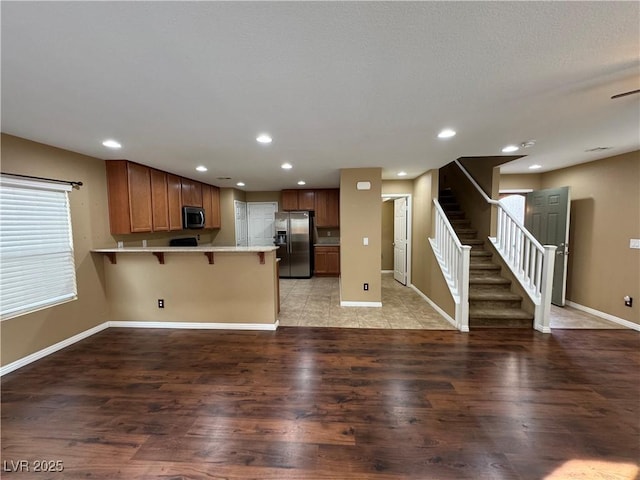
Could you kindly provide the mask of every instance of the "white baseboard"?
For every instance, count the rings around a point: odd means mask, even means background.
[[[455,328],[457,329],[456,323],[454,319],[427,296],[414,285],[412,283],[409,288],[411,288],[426,301]],[[469,332],[468,328],[461,330],[463,332]]]
[[[383,274],[388,273],[394,273],[394,270],[381,270],[382,275]]]
[[[272,331],[277,329],[278,321],[271,324],[228,323],[189,322],[156,322],[134,321],[109,321],[109,327],[120,328],[148,328],[171,329],[188,329],[241,330],[265,330]]]
[[[0,377],[45,357],[62,349],[89,337],[99,332],[108,328],[156,328],[179,329],[215,329],[238,330],[256,330],[275,331],[279,324],[279,320],[272,324],[224,323],[205,323],[183,322],[148,322],[126,321],[108,321],[41,350],[15,361],[0,368]]]
[[[105,322],[101,324],[66,339],[8,364],[0,368],[0,377],[11,372],[36,361],[93,335],[109,327],[109,322]]]
[[[342,301],[341,299],[340,306],[343,307],[382,307],[382,302],[370,302],[348,301]]]
[[[615,323],[634,330],[640,331],[640,325],[629,321],[604,312],[599,311],[583,305],[567,300],[565,302],[567,306],[577,309],[598,317]]]

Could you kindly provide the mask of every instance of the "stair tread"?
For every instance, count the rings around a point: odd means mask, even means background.
[[[515,301],[522,300],[521,296],[515,293],[508,291],[500,290],[492,291],[494,290],[474,291],[469,290],[469,300],[487,301],[491,300],[498,301],[504,300],[505,301]]]
[[[500,276],[479,276],[470,274],[469,282],[470,284],[497,285],[507,285],[511,283],[511,281],[507,279]]]
[[[470,265],[470,270],[489,270],[500,271],[501,267],[500,266],[493,263],[487,262],[471,262]]]
[[[464,239],[463,245],[484,245],[484,241],[480,239]]]
[[[470,252],[470,256],[473,257],[491,257],[493,256],[491,252],[485,250],[479,249],[472,249]]]
[[[533,315],[521,309],[511,308],[492,309],[486,308],[479,308],[469,307],[469,318],[477,318],[502,319],[507,320],[512,319],[533,320]]]

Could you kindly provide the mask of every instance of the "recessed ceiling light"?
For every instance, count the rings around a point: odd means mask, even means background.
[[[272,142],[272,138],[270,135],[266,134],[260,134],[256,139],[259,143],[266,144],[268,144]]]
[[[292,169],[292,165],[289,163],[283,163],[281,166],[282,169],[287,169],[285,170]]]
[[[115,140],[109,139],[102,142],[102,144],[103,146],[114,149],[118,149],[121,148],[121,144]]]
[[[450,138],[456,135],[456,133],[454,130],[450,129],[444,129],[438,133],[438,138]]]
[[[509,145],[502,148],[502,152],[505,153],[510,153],[519,150],[519,147],[515,145]]]
[[[207,167],[201,165],[196,167],[196,170],[200,172],[206,172],[208,170]]]
[[[542,168],[542,166],[538,164],[533,164],[528,167],[529,169],[534,170]]]
[[[243,182],[237,182],[236,185],[240,187],[246,186],[245,185],[245,183]]]
[[[306,183],[305,181],[301,180],[296,183],[299,185],[305,185]]]
[[[397,176],[404,177],[402,176],[407,176],[407,172],[403,171],[401,171],[397,173]]]
[[[523,148],[529,148],[535,145],[536,141],[534,140],[531,140],[523,142],[519,145]]]

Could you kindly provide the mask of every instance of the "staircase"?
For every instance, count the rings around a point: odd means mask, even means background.
[[[533,315],[521,309],[522,296],[511,292],[511,281],[501,275],[501,266],[493,261],[493,254],[485,248],[485,241],[478,238],[477,231],[473,228],[458,204],[454,195],[449,189],[443,189],[439,195],[439,202],[462,244],[471,246],[470,257],[469,286],[469,328],[533,328]]]

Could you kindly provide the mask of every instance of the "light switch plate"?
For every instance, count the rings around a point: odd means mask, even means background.
[[[367,237],[363,237],[363,244],[364,246],[368,246],[369,244],[369,238]]]
[[[630,248],[633,249],[640,249],[640,239],[630,239]]]

